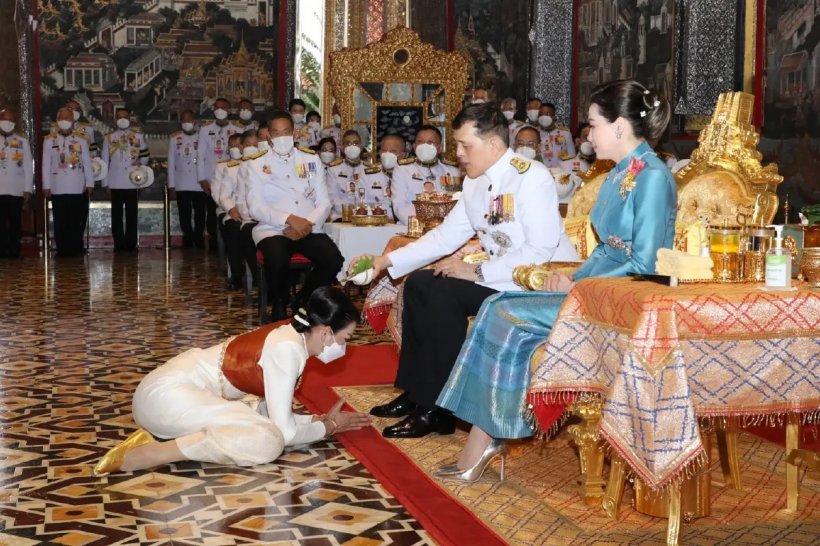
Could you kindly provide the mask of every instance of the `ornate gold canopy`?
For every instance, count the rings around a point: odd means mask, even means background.
[[[363,48],[345,49],[331,53],[328,79],[342,119],[342,128],[356,128],[370,144],[371,149],[375,149],[379,134],[391,122],[408,125],[431,124],[439,127],[445,136],[446,152],[451,158],[456,154],[450,122],[461,108],[464,93],[468,84],[469,61],[459,53],[442,51],[429,44],[420,41],[418,34],[402,25],[384,34],[382,39]]]

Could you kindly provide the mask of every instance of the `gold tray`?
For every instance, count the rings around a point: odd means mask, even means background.
[[[351,218],[351,224],[358,226],[379,226],[384,225],[388,223],[388,219],[387,215],[357,215],[353,214]]]

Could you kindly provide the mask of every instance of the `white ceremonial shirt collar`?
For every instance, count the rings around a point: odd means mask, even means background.
[[[509,147],[506,152],[492,165],[484,172],[483,176],[485,176],[491,185],[495,183],[499,184],[503,181],[506,168],[512,158],[516,155]]]

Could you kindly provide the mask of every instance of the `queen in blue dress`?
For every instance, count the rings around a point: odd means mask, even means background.
[[[504,292],[489,297],[479,310],[474,327],[464,344],[448,381],[436,403],[473,425],[459,462],[441,467],[435,475],[449,480],[476,481],[494,459],[501,457],[501,479],[504,479],[505,439],[525,438],[533,434],[532,422],[525,418],[523,411],[530,379],[530,360],[535,350],[548,337],[565,297],[576,281],[590,277],[622,277],[629,273],[654,274],[657,249],[672,248],[677,205],[677,193],[674,178],[664,162],[656,156],[647,141],[661,137],[669,122],[671,108],[666,98],[634,81],[620,80],[599,85],[591,94],[588,114],[590,129],[589,140],[595,149],[597,158],[614,160],[616,164],[601,187],[590,214],[591,222],[600,241],[588,258],[572,276],[556,273],[547,280],[544,292]]]

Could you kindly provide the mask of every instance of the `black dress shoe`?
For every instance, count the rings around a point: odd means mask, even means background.
[[[403,393],[390,402],[389,403],[373,407],[369,413],[374,416],[385,418],[392,418],[405,417],[415,410],[417,406],[409,397],[408,393]]]
[[[385,428],[382,433],[385,438],[419,438],[427,435],[431,433],[437,433],[441,435],[446,435],[454,433],[455,429],[455,419],[451,412],[441,409],[427,410],[423,408],[418,409],[396,425]]]

